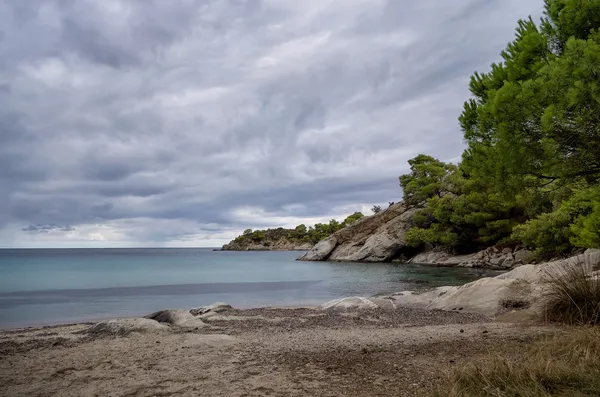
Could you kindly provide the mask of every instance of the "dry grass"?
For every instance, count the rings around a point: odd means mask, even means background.
[[[556,270],[548,273],[548,291],[546,296],[545,309],[545,313],[546,317],[549,321],[560,322],[572,325],[600,325],[600,277],[596,276],[591,276],[587,273],[583,264],[578,264],[560,270]]]
[[[600,396],[600,330],[596,327],[585,327],[578,330],[536,342],[523,359],[508,360],[491,357],[481,365],[465,367],[449,375],[444,385],[433,395],[437,396],[460,397],[546,397],[553,396],[567,397]]]

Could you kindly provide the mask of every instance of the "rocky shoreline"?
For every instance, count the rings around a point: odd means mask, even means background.
[[[392,205],[379,213],[364,218],[321,241],[298,259],[304,261],[376,262],[390,262],[413,263],[438,266],[482,268],[501,270],[508,270],[521,265],[532,263],[532,254],[523,247],[515,244],[507,244],[494,246],[478,252],[466,255],[453,255],[443,251],[436,250],[421,252],[408,245],[404,239],[404,234],[411,226],[410,221],[416,210],[401,202]]]

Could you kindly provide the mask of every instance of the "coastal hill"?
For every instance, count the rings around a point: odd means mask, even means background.
[[[409,160],[410,172],[398,178],[403,192],[403,202],[332,235],[320,242],[301,260],[388,261],[410,257],[417,251],[420,255],[412,261],[449,265],[483,266],[509,268],[527,261],[539,262],[570,256],[592,248],[600,248],[600,57],[600,3],[596,1],[548,1],[545,8],[545,16],[539,26],[531,18],[518,21],[515,38],[500,54],[502,61],[491,65],[489,72],[472,74],[469,85],[471,95],[458,119],[466,146],[459,164],[446,163],[426,154],[421,154]]]
[[[248,251],[305,250],[310,250],[315,244],[347,226],[351,225],[365,216],[360,212],[356,212],[340,222],[334,219],[327,224],[319,223],[308,227],[303,224],[299,225],[292,229],[278,228],[274,229],[258,230],[248,229],[229,243],[224,245],[221,250],[228,251]]]

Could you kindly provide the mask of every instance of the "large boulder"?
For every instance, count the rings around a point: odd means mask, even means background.
[[[143,318],[126,318],[122,319],[114,319],[102,321],[94,325],[85,332],[94,335],[110,335],[125,336],[135,332],[138,333],[161,332],[168,331],[169,327],[154,320]]]
[[[501,275],[496,278],[506,279],[522,280],[531,283],[542,283],[548,281],[548,279],[554,276],[559,276],[571,267],[578,265],[583,266],[586,273],[591,273],[600,269],[600,250],[596,249],[588,249],[582,254],[563,259],[537,265],[523,265]]]
[[[401,255],[407,248],[403,235],[410,226],[409,221],[416,210],[408,209],[402,202],[391,206],[377,214],[366,217],[346,227],[319,243],[311,250],[301,257],[300,260],[315,261],[329,260],[336,261],[355,261],[378,262],[390,261]]]
[[[517,280],[489,278],[483,278],[449,291],[435,299],[427,307],[431,309],[450,310],[462,310],[469,312],[483,314],[489,316],[493,316],[501,312],[503,308],[502,303],[514,295],[512,287]]]
[[[333,235],[323,240],[318,243],[309,251],[299,258],[299,260],[310,261],[322,261],[327,260],[337,245],[337,241],[335,235]]]

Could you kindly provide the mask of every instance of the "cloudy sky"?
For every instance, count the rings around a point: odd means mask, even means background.
[[[474,70],[485,71],[513,35],[517,18],[540,17],[543,0],[105,0],[8,0],[0,2],[0,247],[219,246],[246,229],[285,226],[342,218],[358,209],[367,213],[372,205],[401,199],[397,176],[407,171],[407,160],[421,152],[455,162],[464,148],[457,118],[468,95],[467,80]]]

